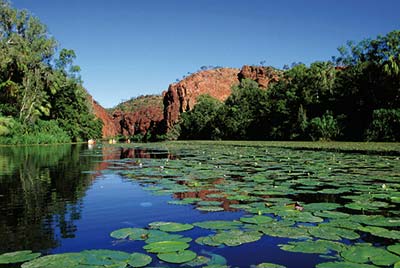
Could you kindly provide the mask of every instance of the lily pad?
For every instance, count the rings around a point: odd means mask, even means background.
[[[367,226],[365,227],[359,227],[358,229],[361,231],[371,233],[371,234],[376,236],[381,237],[392,239],[400,239],[400,231],[393,230],[389,230],[381,227],[373,226]]]
[[[256,231],[244,232],[240,230],[229,230],[231,231],[226,231],[215,234],[217,235],[207,237],[202,240],[202,244],[203,243],[207,245],[214,246],[222,245],[223,244],[227,246],[238,246],[245,243],[248,243],[256,241],[260,239],[262,235],[261,233]]]
[[[197,210],[210,212],[214,212],[223,211],[224,209],[224,208],[216,206],[200,206],[195,208],[197,209]]]
[[[324,240],[318,240],[314,241],[308,241],[292,242],[287,243],[289,244],[278,245],[280,246],[282,250],[293,252],[310,253],[315,253],[324,254],[328,253],[332,251],[340,252],[346,248],[347,247],[343,244],[336,242]]]
[[[128,264],[133,267],[142,267],[146,266],[152,262],[152,258],[150,256],[140,253],[133,253],[132,255],[131,253],[129,260],[128,259]]]
[[[394,244],[396,245],[391,245],[386,248],[391,252],[396,253],[394,254],[400,255],[400,244]]]
[[[244,217],[240,218],[240,221],[247,223],[258,224],[265,224],[274,221],[274,219],[270,217],[261,215],[255,215],[257,216],[249,217]]]
[[[189,244],[183,242],[175,241],[162,241],[158,242],[150,243],[143,247],[145,250],[151,253],[168,253],[173,252],[182,251],[188,248]]]
[[[17,263],[29,261],[39,257],[42,254],[40,253],[32,253],[32,251],[28,250],[24,250],[22,251],[18,251],[6,253],[0,255],[0,264],[4,264]]]
[[[340,262],[336,261],[337,262],[329,262],[321,263],[316,265],[316,268],[378,268],[378,266],[373,265],[356,263],[343,261],[344,262]]]
[[[232,221],[206,221],[202,222],[197,222],[192,224],[203,229],[222,230],[236,229],[238,228],[242,225],[240,222]]]
[[[282,265],[271,263],[261,263],[257,265],[256,264],[255,268],[285,268],[287,267]]]
[[[371,262],[376,265],[392,265],[400,260],[400,256],[395,255],[386,250],[382,248],[378,248],[367,244],[365,245],[359,244],[361,245],[356,245],[349,248],[341,252],[341,255],[345,260],[357,263],[364,263]]]
[[[166,232],[179,232],[189,230],[193,228],[194,226],[190,224],[186,224],[171,222],[167,222],[164,224],[162,224],[159,226],[159,230]]]
[[[196,258],[197,254],[195,252],[188,250],[184,250],[182,251],[177,252],[163,253],[157,254],[157,256],[160,260],[171,263],[183,263],[191,261]]]
[[[124,239],[128,237],[129,237],[130,240],[145,240],[148,233],[148,230],[147,230],[140,228],[122,228],[124,229],[119,229],[112,232],[111,232],[110,236],[117,239]]]

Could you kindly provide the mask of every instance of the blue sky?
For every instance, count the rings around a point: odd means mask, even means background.
[[[231,67],[240,67],[245,64],[257,64],[265,59],[267,65],[282,68],[284,64],[301,61],[308,64],[317,60],[329,60],[333,55],[337,55],[337,47],[349,40],[359,41],[400,28],[400,0],[284,0],[280,1],[260,0],[115,0],[11,0],[14,7],[28,9],[43,22],[62,47],[75,50],[77,57],[76,64],[80,65],[84,85],[93,96],[105,107],[112,107],[124,100],[141,95],[150,94],[158,94],[167,89],[168,85],[189,72],[194,72],[204,65]]]

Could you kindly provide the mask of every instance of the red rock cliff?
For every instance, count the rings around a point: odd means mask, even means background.
[[[231,87],[234,85],[239,83],[238,76],[239,69],[229,68],[221,68],[217,69],[202,71],[193,74],[179,82],[170,85],[167,92],[164,95],[164,126],[166,131],[172,127],[179,119],[181,113],[191,110],[196,103],[197,97],[204,94],[208,94],[217,99],[223,101],[231,94]]]
[[[162,96],[152,95],[144,96],[134,98],[118,105],[113,113],[113,119],[115,123],[118,127],[118,131],[121,135],[126,136],[130,136],[138,134],[146,135],[149,130],[153,133],[157,131],[158,123],[163,119],[163,115]]]
[[[116,125],[111,115],[99,104],[91,97],[89,97],[90,102],[91,101],[93,109],[95,116],[103,121],[103,125],[102,132],[103,138],[112,137],[116,136],[118,134],[118,130]]]
[[[252,66],[244,65],[238,75],[239,80],[245,79],[249,79],[253,80],[257,82],[261,88],[268,88],[268,85],[272,82],[276,82],[279,80],[280,76],[281,73],[277,70],[271,67],[257,66]]]

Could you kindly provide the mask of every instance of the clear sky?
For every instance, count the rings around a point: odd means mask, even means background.
[[[359,41],[366,38],[374,38],[378,35],[400,28],[400,0],[239,0],[67,0],[11,0],[14,7],[27,9],[40,18],[62,47],[75,50],[77,57],[76,63],[82,68],[81,74],[86,88],[102,105],[108,108],[132,97],[148,94],[158,94],[167,89],[168,85],[189,72],[194,72],[204,65],[231,67],[240,67],[245,64],[258,64],[265,59],[267,65],[282,68],[284,64],[301,61],[307,64],[317,60],[329,60],[333,55],[337,55],[337,47],[344,44],[349,40]]]

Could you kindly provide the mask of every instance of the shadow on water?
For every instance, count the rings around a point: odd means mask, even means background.
[[[89,158],[80,158],[81,146],[77,145],[59,145],[53,146],[5,147],[0,147],[0,164],[1,168],[0,175],[0,251],[4,252],[12,250],[31,249],[35,251],[50,249],[58,246],[59,242],[55,230],[59,232],[62,237],[73,237],[76,230],[74,222],[81,217],[81,199],[93,178],[88,174],[82,174],[83,170],[93,169],[94,163]]]

